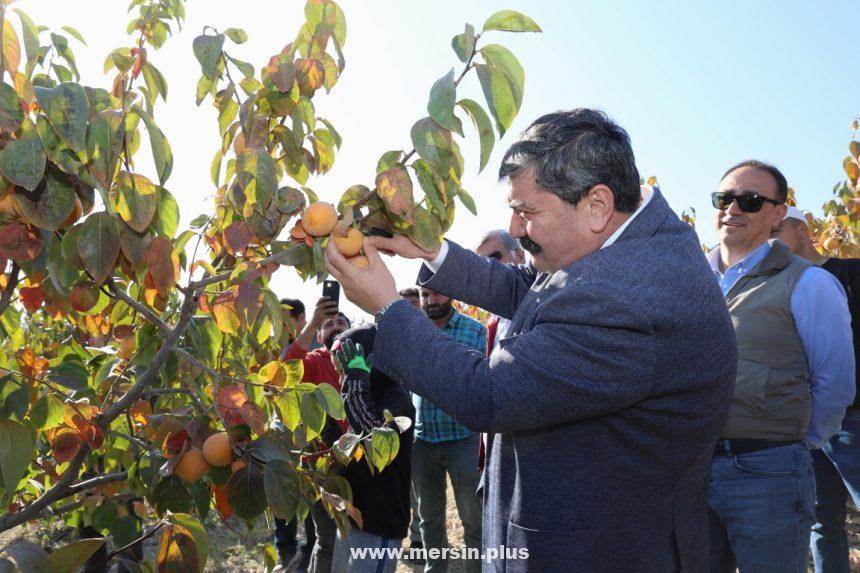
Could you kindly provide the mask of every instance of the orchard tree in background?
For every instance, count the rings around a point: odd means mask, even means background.
[[[807,213],[807,220],[814,242],[822,254],[835,257],[860,257],[860,143],[856,139],[857,132],[860,127],[860,116],[852,122],[852,139],[848,145],[849,155],[844,158],[842,163],[846,176],[845,180],[835,185],[833,189],[833,198],[823,205],[824,217],[819,219]]]
[[[108,541],[108,560],[152,535],[160,536],[155,570],[202,571],[208,547],[202,522],[213,509],[226,523],[239,518],[251,525],[265,512],[289,520],[320,499],[342,529],[349,529],[349,516],[362,523],[347,482],[337,473],[344,463],[364,463],[379,472],[395,457],[407,420],[393,419],[366,435],[343,434],[330,448],[320,439],[328,421],[344,419],[343,403],[333,386],[302,383],[302,362],[278,359],[293,327],[268,282],[280,266],[293,267],[304,280],[324,278],[323,249],[330,239],[357,265],[367,264],[360,250],[365,232],[406,234],[424,248],[434,248],[454,221],[456,199],[474,213],[475,203],[460,184],[466,167],[457,140],[465,135],[464,119],[473,123],[480,145],[480,170],[486,166],[495,141],[510,127],[524,99],[524,70],[508,48],[481,42],[490,32],[540,32],[529,17],[507,9],[490,16],[479,34],[471,24],[451,41],[462,70],[451,69],[432,85],[425,116],[410,129],[411,146],[382,154],[373,184],[350,186],[334,204],[322,202],[306,181],[331,169],[342,137],[314,108],[314,94],[334,87],[344,69],[346,18],[336,2],[308,0],[298,35],[260,69],[231,55],[232,46],[248,41],[244,30],[205,28],[192,45],[201,69],[196,98],[217,108],[220,139],[209,173],[216,190],[215,212],[196,215],[181,233],[179,205],[168,189],[174,154],[156,120],[158,106],[168,98],[168,84],[156,66],[158,49],[180,28],[186,14],[183,0],[131,0],[130,45],[113,50],[103,63],[110,89],[81,85],[72,45],[86,42],[73,27],[51,32],[2,0],[0,25],[0,350],[0,532],[34,520],[61,520],[70,526],[91,525],[106,537],[49,549],[18,541],[0,550],[0,569],[18,571],[72,571]],[[457,88],[474,70],[487,104],[457,97]],[[134,159],[143,150],[152,154],[154,173],[141,173]]]

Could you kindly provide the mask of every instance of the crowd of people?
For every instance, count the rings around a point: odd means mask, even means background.
[[[846,508],[848,497],[860,502],[860,398],[856,355],[860,317],[860,260],[827,258],[816,251],[804,213],[788,204],[788,184],[777,167],[752,159],[727,168],[711,194],[718,245],[704,254],[694,230],[675,215],[657,187],[641,186],[628,134],[599,110],[579,109],[541,116],[505,154],[498,174],[509,183],[510,229],[487,232],[472,252],[447,239],[436,252],[424,251],[404,237],[366,239],[367,269],[352,268],[333,248],[326,251],[328,268],[351,301],[374,317],[373,323],[353,327],[334,302],[320,298],[308,322],[299,301],[287,301],[299,330],[283,357],[304,360],[306,381],[331,383],[342,392],[347,419],[326,429],[326,441],[345,431],[364,433],[384,424],[383,410],[412,419],[394,463],[374,476],[364,464],[351,464],[343,470],[364,520],[343,537],[319,504],[306,526],[308,545],[298,549],[295,524],[279,523],[276,539],[283,567],[303,553],[309,571],[394,571],[391,557],[357,558],[355,548],[400,547],[408,536],[413,547],[445,548],[446,479],[450,479],[467,546],[477,551],[466,563],[467,571],[806,571],[811,547],[816,572],[849,572]],[[416,287],[399,291],[378,250],[423,261]],[[492,312],[486,325],[456,311],[454,299]],[[427,557],[424,571],[446,571],[447,560]]]

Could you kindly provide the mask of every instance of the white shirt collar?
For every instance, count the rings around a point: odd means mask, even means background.
[[[620,236],[633,220],[647,205],[654,196],[654,192],[651,186],[647,185],[642,185],[641,188],[642,199],[640,204],[636,211],[609,237],[601,247],[601,249],[612,245]]]

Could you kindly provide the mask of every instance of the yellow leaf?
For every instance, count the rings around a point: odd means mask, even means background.
[[[6,71],[12,73],[17,72],[20,62],[20,45],[17,34],[9,19],[5,19],[3,27],[3,40],[2,44],[3,54],[3,65]]]

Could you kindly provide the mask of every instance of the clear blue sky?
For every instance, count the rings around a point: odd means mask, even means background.
[[[544,30],[543,34],[488,33],[487,41],[507,45],[521,60],[526,72],[525,104],[509,134],[497,145],[486,171],[477,176],[477,149],[468,120],[464,150],[469,173],[463,184],[479,204],[478,218],[460,208],[450,238],[472,247],[484,230],[507,225],[509,214],[504,204],[505,188],[494,179],[500,156],[513,137],[543,112],[589,105],[606,111],[630,132],[642,176],[657,175],[670,204],[678,211],[692,205],[697,211],[700,236],[708,244],[715,242],[708,197],[724,170],[738,160],[753,157],[776,163],[796,189],[801,207],[819,214],[835,183],[845,178],[841,166],[851,134],[850,122],[860,111],[857,23],[860,11],[853,2],[716,2],[452,1],[345,0],[340,3],[347,16],[346,71],[330,95],[316,98],[317,113],[331,119],[345,140],[332,173],[308,184],[333,203],[351,183],[372,184],[376,160],[386,150],[408,147],[411,123],[426,114],[427,93],[435,80],[460,63],[450,48],[450,40],[468,21],[480,28],[487,16],[499,9],[512,8],[530,15]],[[167,186],[177,197],[183,210],[182,229],[200,212],[211,210],[213,189],[207,168],[218,144],[214,110],[194,106],[194,89],[200,72],[190,44],[205,25],[242,27],[249,33],[249,42],[233,51],[258,68],[295,36],[304,3],[298,0],[189,0],[185,28],[149,59],[165,74],[171,89],[168,100],[155,114],[173,147],[176,167]],[[85,84],[109,88],[111,78],[101,75],[103,58],[112,48],[130,45],[125,33],[127,1],[113,0],[74,2],[23,0],[14,5],[27,11],[37,24],[76,26],[88,40],[89,48],[74,45]],[[292,270],[277,273],[274,288],[281,296],[298,295],[309,304],[318,296],[318,285],[301,285]],[[411,284],[417,266],[401,261],[392,265],[400,286]],[[476,77],[463,83],[460,95],[482,99]],[[145,148],[139,162],[142,173],[153,175]]]

